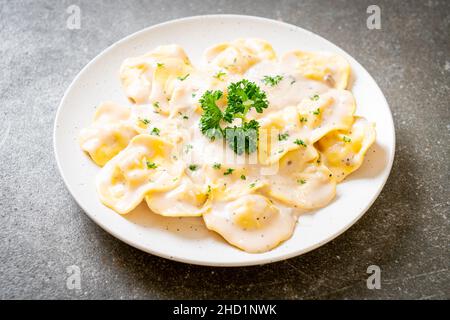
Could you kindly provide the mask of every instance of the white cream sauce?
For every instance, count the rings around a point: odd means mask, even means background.
[[[178,46],[161,47],[142,57],[127,59],[121,69],[121,79],[126,95],[134,102],[129,108],[105,106],[95,120],[93,126],[82,133],[82,148],[92,155],[104,146],[113,144],[111,130],[116,130],[115,136],[125,141],[122,152],[107,163],[97,178],[99,192],[104,203],[122,214],[130,211],[145,198],[150,208],[156,213],[167,216],[203,216],[208,228],[221,234],[228,242],[248,252],[263,252],[271,249],[290,237],[294,229],[298,213],[327,205],[334,198],[336,181],[315,148],[315,143],[334,130],[350,130],[354,120],[355,102],[350,91],[335,89],[329,80],[305,74],[305,68],[299,70],[298,54],[287,54],[277,62],[272,48],[265,41],[252,39],[214,46],[205,55],[207,64],[197,68],[191,65],[184,51]],[[266,92],[269,106],[263,113],[249,112],[246,120],[257,119],[261,125],[259,153],[236,155],[221,138],[212,141],[200,132],[199,121],[203,113],[198,100],[208,90],[222,90],[226,97],[227,85],[242,79],[253,81]],[[148,135],[157,137],[172,146],[157,174],[148,172],[147,168],[130,169],[133,161],[144,156],[151,157],[151,143],[134,139]],[[335,76],[346,68],[341,59],[339,69],[326,65],[316,66],[318,70],[332,70]],[[264,80],[266,76],[282,78],[277,84],[271,84]],[[113,182],[118,167],[124,183]],[[165,188],[156,188],[154,180],[164,182]],[[321,58],[310,63],[328,63]],[[218,104],[223,109],[226,102],[223,98]],[[343,85],[347,79],[333,79]],[[144,175],[142,179],[132,175]],[[333,172],[340,170],[334,165]],[[132,184],[130,180],[141,182]]]

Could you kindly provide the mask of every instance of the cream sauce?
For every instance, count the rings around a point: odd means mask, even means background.
[[[354,171],[359,166],[368,147],[374,142],[374,131],[369,130],[369,123],[358,120],[351,131],[354,120],[355,102],[352,93],[344,89],[348,80],[349,65],[341,58],[331,54],[317,54],[294,51],[277,60],[270,44],[261,40],[247,39],[216,45],[205,52],[205,64],[197,67],[192,65],[183,50],[175,45],[159,47],[153,52],[141,57],[127,59],[122,66],[120,74],[125,93],[133,103],[129,108],[106,103],[98,112],[91,127],[81,132],[80,145],[100,165],[106,164],[97,178],[97,187],[102,201],[120,213],[128,212],[137,206],[144,198],[153,212],[166,216],[203,216],[208,228],[221,234],[228,242],[248,252],[263,252],[271,249],[290,237],[294,229],[298,213],[326,206],[334,197],[338,178],[333,175],[341,171],[339,155],[351,157]],[[203,112],[198,101],[207,90],[222,90],[226,98],[228,85],[242,79],[253,81],[266,92],[269,106],[263,113],[249,112],[246,120],[257,119],[260,124],[259,151],[249,155],[236,155],[221,138],[212,141],[200,132],[199,121]],[[163,155],[153,155],[155,140],[164,142]],[[95,157],[100,151],[111,146],[115,147],[98,162]],[[141,165],[143,161],[158,162],[158,169],[150,169]],[[349,137],[343,149],[336,132]],[[276,84],[266,81],[267,76],[280,78]],[[225,108],[226,99],[218,101],[219,107]],[[346,175],[353,171],[347,168]]]

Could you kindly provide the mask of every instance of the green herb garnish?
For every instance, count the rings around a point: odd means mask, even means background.
[[[228,85],[228,96],[227,107],[223,113],[216,103],[224,94],[220,91],[206,91],[199,101],[204,112],[200,120],[200,126],[201,132],[212,140],[217,138],[224,137],[234,152],[240,155],[245,152],[248,153],[254,152],[257,148],[259,123],[255,120],[247,121],[245,117],[251,108],[255,108],[256,112],[262,113],[264,109],[268,107],[268,103],[265,92],[260,89],[256,84],[245,79],[238,82]],[[222,120],[231,124],[236,119],[241,119],[241,125],[232,127],[229,126],[223,129],[220,125]]]
[[[192,149],[193,149],[193,146],[190,144],[186,144],[188,145],[185,145],[184,149],[186,150],[184,150],[186,154]]]
[[[229,146],[236,154],[240,155],[245,152],[248,154],[252,153],[257,150],[258,142],[258,134],[259,124],[256,120],[252,120],[244,123],[239,127],[237,126],[224,128],[225,138]]]
[[[150,133],[152,135],[159,136],[160,134],[160,129],[159,129],[156,127],[154,127]]]
[[[150,169],[156,169],[158,166],[153,162],[146,161],[147,168]]]
[[[183,81],[187,79],[187,76],[188,78],[190,74],[189,73],[184,76],[182,77],[177,77],[178,80]]]
[[[224,172],[224,175],[229,175],[233,173],[235,169],[229,168]]]
[[[200,120],[200,126],[201,132],[212,140],[218,136],[222,134],[222,130],[220,126],[220,123],[223,117],[223,113],[222,112],[217,105],[215,101],[219,100],[223,94],[220,90],[214,91],[207,90],[203,95],[199,101],[204,112]]]
[[[278,140],[280,141],[287,140],[289,136],[289,135],[288,133],[284,133],[282,134],[278,134]]]
[[[307,147],[307,146],[304,141],[300,139],[297,139],[293,142],[296,144],[300,146]]]
[[[141,119],[139,119],[139,121],[146,125],[150,124],[150,120],[149,120],[145,118]]]
[[[213,77],[217,79],[222,80],[222,77],[226,75],[228,73],[222,72],[224,71],[219,71],[218,73],[213,76]]]
[[[273,87],[274,86],[278,84],[283,78],[284,77],[280,75],[272,76],[274,77],[265,75],[262,81],[262,82]]]
[[[253,107],[258,113],[262,113],[264,109],[268,107],[268,103],[266,93],[259,88],[256,84],[245,79],[238,82],[230,84],[228,88],[228,105],[224,114],[224,120],[230,123],[235,119],[239,118],[245,121],[245,117],[249,110]]]
[[[182,118],[186,120],[190,118],[188,116],[183,114],[184,113],[179,112],[178,113]]]

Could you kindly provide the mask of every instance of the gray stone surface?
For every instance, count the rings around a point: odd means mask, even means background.
[[[0,90],[1,94],[0,159],[0,298],[70,299],[155,298],[325,298],[347,298],[450,299],[449,247],[450,241],[449,211],[450,63],[450,1],[221,1],[14,1],[0,0]],[[151,25],[176,18],[209,13],[235,13],[262,16],[285,21],[313,31],[340,46],[363,64],[379,83],[393,111],[397,136],[396,157],[392,173],[380,197],[360,221],[340,237],[313,252],[286,261],[263,266],[230,269],[193,266],[170,261],[141,252],[117,240],[96,226],[77,205],[66,189],[55,165],[52,147],[52,126],[57,108],[65,90],[81,68],[102,50],[123,37]],[[81,6],[82,29],[71,31],[66,28],[67,8],[71,3]],[[79,265],[82,274],[81,290],[68,290],[66,286],[66,266]],[[382,30],[367,30],[367,6],[374,3],[381,7]],[[366,288],[367,266],[380,265],[382,280],[380,291]]]

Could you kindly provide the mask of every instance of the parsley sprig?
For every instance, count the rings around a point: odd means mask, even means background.
[[[200,120],[200,129],[203,134],[213,140],[219,137],[224,137],[230,147],[236,154],[251,153],[256,151],[257,147],[259,123],[255,120],[247,121],[246,116],[249,111],[253,108],[260,114],[268,107],[268,103],[266,93],[259,88],[256,84],[245,79],[235,83],[231,83],[228,87],[227,107],[224,112],[218,107],[216,102],[223,97],[223,92],[218,90],[214,91],[206,91],[199,101],[204,112]],[[223,129],[220,125],[222,121],[232,123],[236,118],[241,120],[240,126],[228,126]]]
[[[223,95],[222,91],[217,90],[213,91],[207,90],[203,95],[199,101],[204,112],[200,120],[200,126],[201,132],[212,140],[218,136],[222,134],[222,130],[220,126],[220,123],[223,118],[223,114],[219,107],[218,107],[216,103]]]
[[[237,126],[229,127],[225,128],[225,138],[229,146],[236,154],[240,155],[245,152],[248,154],[252,153],[257,150],[258,140],[259,137],[258,132],[259,128],[259,124],[256,120],[252,120],[248,122],[244,122],[241,126]]]
[[[263,91],[253,82],[244,79],[238,82],[230,84],[228,88],[228,105],[225,111],[224,120],[230,123],[236,118],[240,118],[245,122],[245,116],[252,107],[259,113],[262,113],[264,109],[268,107],[268,103],[265,91]]]

